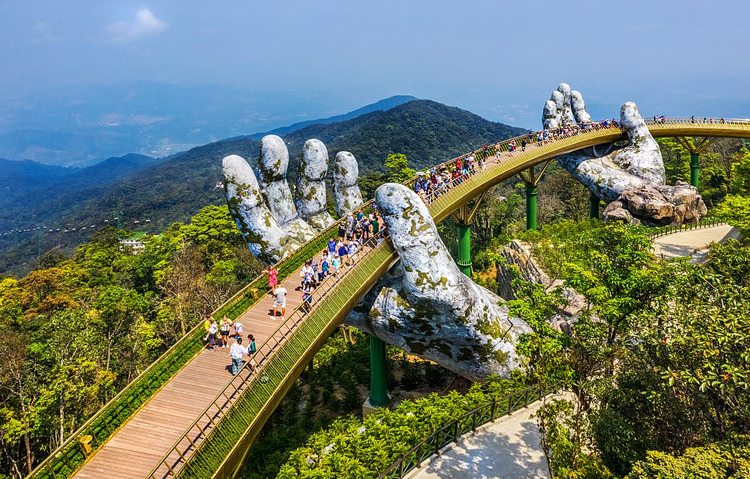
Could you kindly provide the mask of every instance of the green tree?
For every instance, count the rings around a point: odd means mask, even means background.
[[[416,174],[416,171],[408,167],[407,157],[403,154],[389,154],[385,162],[385,165],[388,170],[388,180],[392,182],[402,182],[412,177]]]

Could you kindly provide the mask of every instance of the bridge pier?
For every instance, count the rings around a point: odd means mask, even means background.
[[[474,205],[464,204],[451,214],[456,222],[458,242],[458,257],[456,262],[461,272],[470,278],[472,272],[471,249],[471,224],[476,213],[486,193],[486,190],[474,200]]]
[[[536,185],[526,184],[526,226],[527,230],[537,230],[537,199],[538,189]]]
[[[695,139],[690,139],[686,137],[676,137],[677,142],[689,152],[690,156],[690,183],[693,187],[698,188],[700,179],[700,154],[708,149],[708,147],[715,142],[719,138],[704,138],[697,144],[695,143]]]
[[[471,254],[470,224],[465,224],[457,221],[458,247],[458,255],[457,264],[461,272],[470,277],[472,269]]]
[[[384,341],[374,335],[370,335],[370,354],[371,384],[370,395],[363,405],[363,417],[375,412],[379,408],[385,406],[390,403],[390,397],[388,393],[387,382],[387,364],[386,347]]]
[[[598,196],[594,192],[590,192],[589,203],[589,214],[590,218],[595,219],[599,219],[600,205],[600,200]]]
[[[526,186],[526,224],[527,230],[537,230],[537,198],[538,190],[537,186],[541,178],[552,161],[552,159],[548,159],[544,164],[541,170],[537,175],[535,172],[535,166],[531,166],[525,175],[521,171],[519,174]]]
[[[699,153],[690,152],[690,184],[697,188],[699,184],[700,176],[700,170]]]

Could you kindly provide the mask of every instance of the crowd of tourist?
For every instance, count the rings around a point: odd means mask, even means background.
[[[361,210],[349,213],[339,224],[336,238],[331,237],[322,251],[305,262],[299,272],[300,286],[294,289],[300,292],[302,300],[300,308],[303,313],[309,312],[313,303],[314,292],[331,276],[336,277],[342,272],[352,268],[359,258],[362,248],[378,243],[386,237],[387,233],[377,206],[373,202],[373,212],[367,215]],[[429,204],[450,189],[461,184],[473,175],[485,169],[488,161],[499,160],[504,152],[510,157],[519,149],[524,152],[528,145],[535,144],[539,146],[559,138],[575,135],[582,132],[620,126],[616,120],[604,121],[565,126],[533,132],[524,137],[513,139],[506,144],[484,145],[480,151],[461,156],[439,166],[419,173],[414,183],[414,190],[425,203]],[[252,355],[257,351],[253,335],[248,335],[248,345],[244,347],[242,335],[245,327],[237,320],[233,322],[225,315],[219,324],[211,316],[205,321],[207,347],[210,351],[219,348],[228,348],[232,362],[232,373],[236,374],[242,368],[244,355]],[[268,275],[269,288],[272,300],[269,317],[283,320],[286,315],[288,291],[278,280],[278,270],[272,265],[262,271]],[[236,339],[230,346],[230,338]],[[254,362],[250,366],[254,371]]]

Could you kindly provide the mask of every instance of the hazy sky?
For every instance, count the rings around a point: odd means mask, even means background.
[[[537,127],[543,103],[561,80],[582,92],[595,117],[615,116],[622,101],[634,100],[644,113],[750,116],[750,26],[750,1],[723,1],[501,1],[328,1],[294,0],[150,1],[6,0],[0,3],[0,95],[49,93],[80,84],[113,84],[147,80],[183,85],[216,84],[278,94],[304,91],[327,100],[331,111],[343,112],[394,94],[410,94],[465,108],[488,118],[522,126]]]

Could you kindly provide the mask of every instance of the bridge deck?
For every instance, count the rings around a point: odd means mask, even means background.
[[[185,458],[191,455],[226,407],[237,399],[239,392],[223,396],[227,400],[212,402],[230,381],[232,377],[226,368],[230,362],[227,349],[201,352],[140,410],[74,475],[78,478],[132,478],[145,477],[158,464],[157,478],[170,476],[170,469],[178,470]],[[607,129],[560,140],[538,147],[532,142],[524,153],[512,157],[504,152],[499,161],[507,164],[501,168],[488,168],[487,174],[477,175],[467,188],[457,188],[464,197],[447,199],[432,213],[436,221],[440,221],[463,202],[508,177],[554,156],[585,147],[622,139],[624,135],[619,129]],[[683,124],[675,125],[653,124],[649,126],[654,136],[692,135],[750,137],[750,129],[745,122],[725,125],[721,124]],[[280,345],[289,333],[275,332],[281,322],[272,320],[268,315],[273,299],[267,296],[241,316],[246,332],[256,335],[256,343],[260,345],[273,334]],[[295,290],[299,282],[297,271],[282,283],[288,290],[287,314],[301,304],[301,294]],[[250,381],[236,389],[242,381],[231,381],[237,391],[253,387],[254,381]],[[190,435],[182,437],[197,419]],[[169,457],[160,465],[160,460],[169,452]],[[171,449],[179,439],[179,448]],[[493,159],[487,165],[498,162]]]
[[[145,478],[148,474],[193,422],[206,408],[231,378],[229,349],[218,348],[213,351],[204,350],[195,357],[111,438],[95,455],[90,458],[74,477],[81,479],[122,479]],[[269,317],[273,301],[271,295],[267,295],[241,316],[241,322],[245,327],[244,335],[253,334],[259,346],[277,329],[280,322]],[[299,269],[281,283],[288,290],[287,313],[292,311],[302,303],[301,292],[295,290],[299,287]]]

